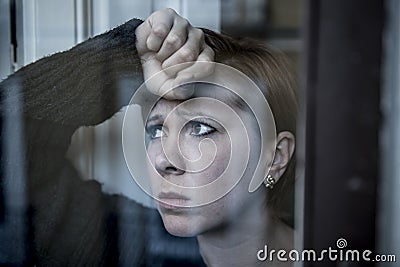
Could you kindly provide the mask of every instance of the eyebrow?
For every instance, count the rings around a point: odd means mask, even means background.
[[[192,116],[201,117],[208,117],[211,116],[200,111],[193,111],[195,112],[188,111],[185,109],[181,108],[179,109],[180,108],[176,109],[176,111],[180,116],[185,117],[194,117]]]
[[[152,116],[148,119],[147,118],[146,125],[150,123],[150,122],[157,121],[162,121],[164,118],[164,116],[160,114],[156,114]]]

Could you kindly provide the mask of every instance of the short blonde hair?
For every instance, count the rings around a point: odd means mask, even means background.
[[[231,66],[243,72],[257,84],[262,91],[269,104],[275,119],[276,129],[277,133],[284,131],[289,131],[296,137],[296,121],[298,109],[297,95],[295,89],[295,80],[286,56],[282,53],[271,49],[262,42],[247,38],[233,38],[223,34],[219,34],[209,30],[204,29],[206,43],[215,51],[215,61],[221,63]],[[268,196],[267,204],[271,206],[280,218],[293,227],[295,166],[296,162],[295,157],[292,157],[285,172],[282,177]]]

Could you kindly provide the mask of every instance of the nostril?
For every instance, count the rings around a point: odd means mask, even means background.
[[[167,174],[179,175],[184,173],[184,171],[180,169],[175,166],[162,154],[161,155],[157,157],[155,163],[155,167],[158,173],[162,175],[169,175]]]
[[[177,168],[173,167],[168,167],[164,170],[172,172],[177,171]]]
[[[180,169],[175,167],[176,166],[170,166],[166,167],[163,171],[166,175],[167,174],[179,175],[184,173],[184,171]]]

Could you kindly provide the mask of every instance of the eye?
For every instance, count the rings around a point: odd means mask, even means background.
[[[207,135],[212,133],[217,130],[215,128],[208,125],[207,124],[194,121],[192,121],[191,124],[191,130],[190,134],[196,136],[202,136]]]
[[[164,135],[164,133],[162,125],[153,125],[155,126],[151,126],[146,129],[147,134],[149,135],[151,139],[155,139],[160,138]]]

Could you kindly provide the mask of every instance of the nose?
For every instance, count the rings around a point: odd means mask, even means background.
[[[163,139],[163,146],[160,153],[156,156],[155,163],[155,167],[158,173],[162,176],[166,178],[166,176],[173,176],[182,175],[185,171],[175,166],[170,160],[175,162],[179,161],[179,165],[181,162],[180,155],[177,141],[175,138],[165,137]]]

